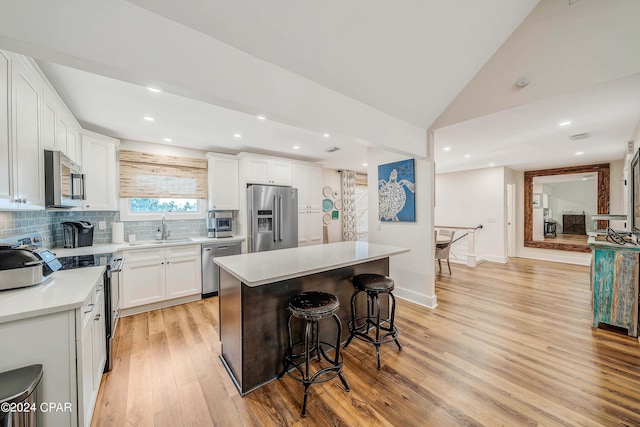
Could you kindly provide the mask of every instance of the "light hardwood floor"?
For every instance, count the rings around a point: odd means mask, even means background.
[[[404,351],[399,352],[394,344],[384,346],[381,353],[382,370],[376,370],[374,347],[356,339],[345,352],[345,376],[352,390],[346,394],[338,380],[311,387],[305,420],[299,415],[303,387],[288,376],[240,398],[219,359],[220,346],[215,329],[217,322],[217,297],[206,300],[121,319],[117,339],[117,358],[113,371],[104,376],[92,424],[96,426],[290,426],[294,425],[333,426],[449,426],[464,425],[509,426],[532,425],[589,426],[640,425],[640,346],[637,340],[615,332],[591,328],[589,278],[588,267],[518,259],[513,259],[506,265],[485,262],[474,269],[452,264],[453,274],[437,274],[436,292],[439,305],[434,311],[399,299],[396,318]]]

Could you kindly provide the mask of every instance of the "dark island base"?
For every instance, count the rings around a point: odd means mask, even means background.
[[[283,281],[252,287],[246,285],[221,268],[220,303],[220,333],[222,344],[221,358],[242,396],[275,379],[282,369],[282,359],[288,344],[288,334],[287,323],[289,316],[287,308],[289,302],[298,292],[314,290],[328,292],[337,296],[341,306],[338,314],[342,322],[342,343],[349,337],[348,324],[350,317],[350,301],[354,290],[351,279],[354,275],[364,273],[389,274],[389,258],[377,260]],[[336,333],[335,324],[330,318],[320,321],[321,340],[334,342]],[[294,338],[302,335],[303,320],[291,322]],[[358,296],[357,309],[361,312],[366,312],[366,297],[363,293]],[[382,312],[388,312],[388,298],[381,297]],[[375,352],[372,345],[372,362],[375,366]]]

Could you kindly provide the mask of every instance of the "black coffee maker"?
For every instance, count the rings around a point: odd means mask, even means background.
[[[68,222],[62,222],[64,247],[67,248],[72,248],[88,246],[92,246],[93,242],[93,237],[94,227],[89,221],[70,221]]]

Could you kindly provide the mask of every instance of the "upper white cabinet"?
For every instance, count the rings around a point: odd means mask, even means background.
[[[6,52],[0,52],[0,100],[2,105],[0,109],[0,167],[2,178],[0,185],[0,209],[21,210],[44,210],[44,177],[43,154],[40,129],[42,96],[41,83],[34,71],[28,65],[24,57]]]
[[[82,164],[80,130],[81,128],[73,116],[52,88],[45,85],[43,97],[42,126],[42,136],[43,148],[50,150],[61,151],[77,164]]]
[[[240,154],[240,162],[246,183],[253,184],[292,186],[292,164],[288,160],[261,156]]]
[[[229,156],[221,154],[207,153],[208,165],[208,208],[215,210],[239,210],[239,160],[234,156]]]
[[[0,208],[10,208],[15,205],[14,200],[13,166],[11,156],[11,142],[12,140],[10,132],[10,95],[11,89],[10,78],[11,60],[4,52],[0,51]]]
[[[314,166],[299,164],[293,164],[293,181],[292,186],[298,189],[298,210],[304,210],[308,209],[317,210],[321,210],[322,192],[322,168],[319,166]]]
[[[82,149],[82,168],[85,178],[86,199],[83,204],[83,210],[100,211],[113,211],[118,210],[118,180],[116,151],[120,143],[119,140],[83,130],[81,135]]]

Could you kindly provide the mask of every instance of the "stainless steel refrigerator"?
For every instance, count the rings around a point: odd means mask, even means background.
[[[256,252],[297,247],[298,241],[298,196],[296,188],[261,185],[252,185],[247,188],[248,198],[248,252]]]

